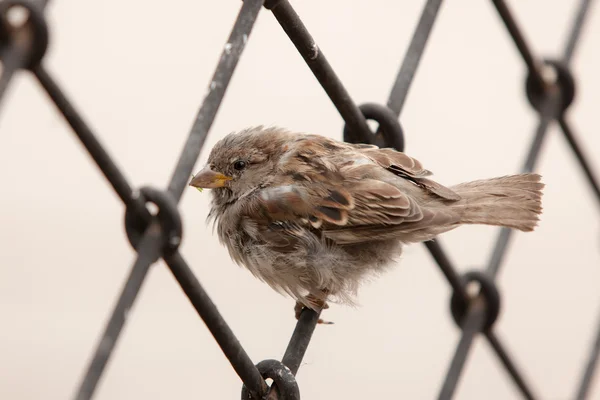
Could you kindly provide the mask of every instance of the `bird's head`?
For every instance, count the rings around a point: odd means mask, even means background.
[[[291,133],[279,128],[264,128],[260,126],[229,134],[215,144],[209,156],[206,166],[193,177],[189,185],[197,188],[212,189],[214,201],[218,204],[234,202],[248,195],[256,190],[270,185],[277,169],[278,162],[285,150],[285,144]]]

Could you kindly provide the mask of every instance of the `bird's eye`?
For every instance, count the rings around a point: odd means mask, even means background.
[[[234,169],[238,170],[239,171],[245,169],[247,165],[245,161],[239,160],[233,164]]]

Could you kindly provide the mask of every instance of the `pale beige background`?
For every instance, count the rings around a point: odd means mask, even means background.
[[[17,400],[71,398],[135,256],[123,232],[123,206],[36,83],[25,72],[14,80],[2,105],[0,120],[0,239],[2,254],[0,273],[0,398]],[[165,187],[241,2],[237,1],[56,1],[48,9],[52,38],[46,63],[133,184]],[[498,279],[504,306],[496,328],[538,394],[545,399],[565,399],[573,397],[600,312],[600,238],[599,209],[556,127],[552,128],[539,165],[547,184],[544,219],[535,234],[517,234]],[[471,0],[444,4],[402,116],[408,151],[448,184],[518,171],[538,120],[523,95],[524,66],[490,2]],[[431,399],[437,395],[460,334],[448,314],[449,287],[421,244],[407,248],[399,268],[362,289],[358,310],[335,306],[325,314],[336,326],[318,327],[298,376],[303,399]],[[163,263],[152,268],[98,389],[96,399],[238,399],[241,383]],[[263,9],[199,161],[203,163],[212,144],[228,132],[255,124],[275,124],[341,138],[342,120],[273,17]],[[303,1],[292,3],[357,102],[385,101],[424,1]],[[186,230],[181,250],[254,361],[281,357],[293,328],[292,304],[233,264],[205,223],[210,193],[187,190],[181,206]],[[594,10],[573,63],[579,90],[569,116],[598,174],[600,81],[600,9]],[[576,1],[530,0],[510,3],[536,51],[547,56],[561,51]],[[485,341],[477,339],[457,390],[456,399],[512,399],[520,396]],[[485,227],[466,227],[442,236],[453,260],[464,269],[485,264],[497,230]],[[599,372],[591,399],[600,399]]]

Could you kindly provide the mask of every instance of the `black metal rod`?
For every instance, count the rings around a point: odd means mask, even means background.
[[[24,50],[16,45],[11,46],[6,48],[0,56],[0,60],[2,61],[2,69],[0,73],[0,101],[2,100],[11,80],[16,72],[22,67],[25,59],[24,54]]]
[[[581,0],[580,5],[577,10],[576,15],[572,24],[571,32],[568,38],[567,42],[563,56],[563,59],[566,64],[570,63],[572,59],[581,35],[591,4],[591,0]]]
[[[507,351],[493,332],[489,331],[485,333],[489,343],[512,378],[524,397],[529,400],[534,400],[535,398],[532,391],[525,381],[522,374],[518,371],[516,366],[509,355]]]
[[[249,390],[261,396],[266,393],[268,388],[260,373],[210,298],[181,255],[177,252],[164,258],[174,276],[184,292],[210,331],[235,370]]]
[[[598,321],[598,326],[595,340],[589,353],[589,358],[586,364],[581,381],[576,398],[576,400],[585,400],[588,398],[589,390],[592,384],[592,380],[599,362],[600,358],[600,315]]]
[[[407,50],[388,99],[387,106],[398,115],[400,115],[421,59],[440,8],[442,0],[427,0],[409,46]]]
[[[139,253],[119,297],[89,365],[75,397],[76,400],[87,400],[91,399],[117,342],[128,315],[141,288],[150,266],[159,258],[162,241],[158,225],[152,234],[145,235],[139,246],[147,250]]]
[[[132,202],[132,188],[111,157],[106,151],[88,126],[60,88],[43,66],[39,65],[33,71],[39,82],[64,117],[88,152],[121,199],[126,205]],[[138,207],[141,209],[146,207]]]
[[[438,239],[425,242],[424,244],[434,259],[455,293],[456,293],[461,297],[465,304],[470,300],[463,286],[459,276],[445,252],[441,246]]]
[[[500,228],[490,259],[488,263],[486,272],[491,276],[495,278],[499,271],[501,265],[504,260],[510,241],[514,233],[513,229],[507,228]]]
[[[600,184],[593,171],[588,160],[584,154],[582,149],[578,142],[576,137],[571,128],[569,123],[566,120],[564,115],[557,120],[563,132],[564,136],[575,155],[588,181],[594,192],[598,201],[600,202]]]
[[[305,354],[318,321],[320,313],[318,313],[312,310],[305,308],[302,312],[298,321],[286,350],[282,359],[282,363],[288,367],[295,376]]]
[[[193,169],[219,108],[236,67],[241,56],[264,0],[244,0],[238,15],[207,90],[208,90],[185,143],[169,184],[168,189],[178,202],[181,198],[190,178]]]
[[[546,138],[548,129],[554,117],[551,113],[553,111],[549,111],[549,113],[541,117],[529,150],[521,171],[524,172],[531,172],[534,170],[540,155],[544,140]],[[554,104],[550,104],[549,108],[555,107],[559,104],[556,101]]]
[[[461,323],[462,335],[449,368],[438,398],[440,400],[447,400],[451,399],[458,383],[466,360],[474,338],[482,329],[486,320],[486,307],[484,298],[477,298],[472,301],[464,320]]]
[[[331,100],[346,123],[350,127],[353,137],[363,141],[372,134],[363,115],[352,99],[333,69],[291,5],[287,0],[276,0],[270,6],[273,14],[301,55]]]
[[[557,94],[548,98],[542,105],[539,122],[528,153],[521,171],[524,172],[532,172],[537,164],[545,138],[546,138],[549,126],[558,110],[560,98]],[[501,228],[495,243],[493,251],[487,266],[487,273],[494,278],[498,273],[505,256],[510,240],[514,233],[514,229],[505,228]]]
[[[518,49],[529,71],[532,75],[538,87],[543,88],[546,86],[543,78],[539,69],[539,65],[526,41],[505,1],[503,0],[492,0],[492,1]]]

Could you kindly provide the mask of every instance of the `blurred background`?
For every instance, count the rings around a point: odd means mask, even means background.
[[[21,73],[11,83],[0,112],[0,239],[2,254],[0,273],[0,398],[16,400],[69,398],[74,394],[135,256],[123,231],[124,207],[46,95],[28,73]],[[50,2],[47,11],[52,40],[44,62],[133,184],[165,187],[241,4],[237,1],[87,1],[63,0]],[[546,184],[542,222],[533,234],[516,233],[498,278],[503,307],[495,328],[538,395],[544,399],[573,399],[598,325],[600,310],[600,222],[598,205],[557,127],[552,125],[538,165]],[[401,116],[407,153],[422,161],[440,183],[449,184],[513,173],[519,170],[538,121],[524,94],[525,67],[491,2],[470,0],[444,3]],[[297,377],[303,399],[434,398],[438,393],[460,334],[449,313],[450,288],[422,244],[408,247],[396,269],[361,288],[358,309],[333,305],[324,315],[336,325],[318,326]],[[164,264],[157,263],[148,276],[97,391],[95,399],[239,398],[241,382]],[[196,167],[204,163],[212,145],[225,134],[251,125],[272,124],[340,139],[344,122],[270,12],[262,10]],[[356,102],[385,102],[421,11],[424,1],[302,1],[291,2]],[[182,253],[254,361],[281,357],[295,325],[292,303],[235,265],[205,222],[211,193],[188,189],[180,206],[185,228]],[[572,64],[578,92],[567,116],[599,175],[598,106],[600,102],[600,7],[593,8]],[[577,2],[533,0],[509,2],[536,54],[550,57],[561,54]],[[521,398],[486,341],[477,338],[458,387],[456,399],[504,399]],[[443,235],[440,239],[461,271],[480,267],[488,261],[497,229],[470,225]],[[597,371],[590,399],[600,399],[600,375]]]

